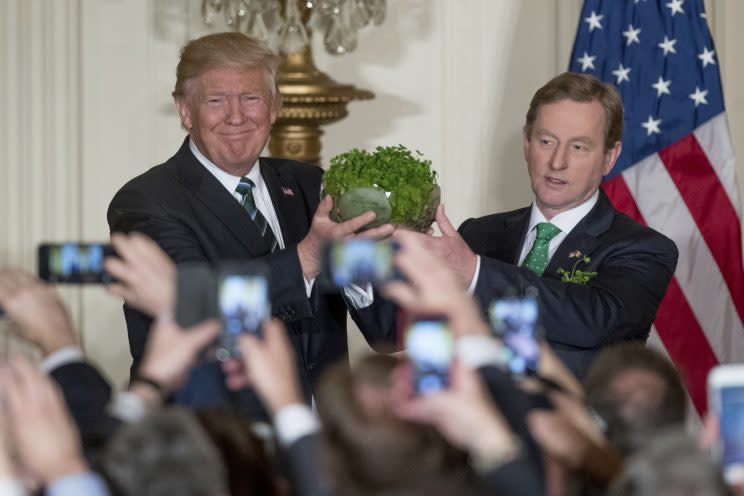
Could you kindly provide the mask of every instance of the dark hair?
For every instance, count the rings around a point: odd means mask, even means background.
[[[726,486],[720,470],[712,461],[709,455],[702,452],[697,442],[681,430],[674,429],[662,431],[651,438],[644,448],[635,455],[627,462],[623,471],[613,484],[607,494],[611,496],[646,496],[669,495],[724,496],[730,494]]]
[[[136,423],[123,426],[116,431],[107,447],[101,462],[105,475],[114,494],[122,496],[165,496],[175,494],[182,496],[203,496],[227,494],[224,471],[218,452],[190,413],[181,409],[169,408],[158,411]]]
[[[615,448],[623,454],[629,454],[645,443],[649,435],[660,428],[681,425],[686,421],[687,397],[680,375],[674,365],[665,357],[655,350],[650,349],[639,343],[624,343],[606,348],[598,354],[585,380],[585,387],[587,402],[606,423],[606,435]],[[617,381],[624,374],[631,372],[642,372],[657,378],[662,390],[643,391],[643,384],[638,384],[631,398],[617,390]]]
[[[267,452],[265,444],[253,431],[247,419],[232,411],[224,409],[203,409],[195,412],[196,419],[218,449],[227,472],[227,478],[231,494],[245,496],[256,495],[267,496],[280,494],[279,479]]]
[[[391,375],[397,362],[395,358],[382,355],[364,357],[351,371],[346,363],[338,364],[327,371],[322,378],[317,397],[326,445],[327,461],[337,493],[352,496],[379,494],[415,494],[424,482],[433,478],[461,482],[468,478],[470,471],[465,453],[453,447],[432,427],[405,421],[395,416],[390,409],[385,408],[385,394],[391,394]],[[361,397],[365,390],[377,391],[382,398],[379,404],[372,405]]]
[[[585,102],[598,101],[602,106],[605,112],[605,150],[610,150],[616,143],[622,139],[623,119],[623,107],[621,98],[616,88],[612,85],[601,81],[592,75],[569,72],[565,72],[552,79],[538,90],[532,98],[526,117],[523,130],[529,140],[532,135],[532,129],[540,107],[544,105],[568,99],[577,102]]]

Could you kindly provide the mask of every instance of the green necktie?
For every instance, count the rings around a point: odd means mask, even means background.
[[[244,208],[257,227],[262,237],[270,248],[270,252],[276,251],[278,242],[267,220],[256,206],[253,191],[255,184],[250,178],[242,177],[235,191],[243,195],[242,204]]]
[[[562,231],[558,227],[548,222],[541,222],[536,225],[537,234],[533,245],[522,264],[522,267],[528,268],[539,276],[543,273],[548,263],[548,249],[550,240]]]

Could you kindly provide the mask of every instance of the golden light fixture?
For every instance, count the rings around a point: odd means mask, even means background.
[[[352,101],[374,99],[374,93],[348,84],[339,83],[315,67],[310,40],[313,29],[322,32],[326,51],[337,56],[353,51],[357,45],[357,31],[370,23],[379,25],[384,19],[386,12],[386,0],[202,0],[202,17],[210,25],[221,11],[224,15],[226,24],[236,31],[241,31],[266,41],[281,54],[283,59],[279,73],[279,86],[283,99],[283,107],[279,117],[272,128],[269,150],[271,155],[317,164],[321,162],[321,126],[341,120],[348,115],[347,104]]]

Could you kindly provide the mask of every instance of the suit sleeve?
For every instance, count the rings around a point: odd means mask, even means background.
[[[214,248],[200,243],[198,234],[193,230],[198,228],[189,217],[189,212],[179,212],[167,211],[147,193],[132,185],[127,185],[119,191],[112,201],[108,211],[108,220],[111,232],[141,232],[154,240],[168,255],[176,263],[193,262],[210,263],[221,258]],[[313,313],[305,291],[304,281],[296,247],[293,245],[259,259],[270,266],[270,282],[271,298],[274,314],[286,321],[311,317]],[[148,331],[152,321],[150,317],[125,305],[124,310],[128,328],[130,351],[134,360],[132,370],[135,370],[143,354]]]
[[[322,458],[322,441],[319,433],[314,433],[302,437],[281,451],[286,462],[294,491],[299,496],[332,496],[330,489],[323,484],[323,465],[319,462]]]
[[[94,366],[86,362],[72,362],[51,370],[49,374],[59,386],[63,394],[67,406],[78,428],[86,452],[95,449],[101,448],[120,423],[108,414],[106,409],[111,397],[111,389],[108,383]]]
[[[483,256],[475,294],[485,308],[498,295],[509,287],[522,292],[530,285],[538,290],[541,319],[544,325],[547,339],[552,343],[580,349],[595,349],[608,344],[630,339],[645,339],[676,267],[677,249],[673,242],[657,233],[647,232],[643,237],[616,244],[597,266],[588,269],[598,273],[584,285],[568,283],[546,276],[538,276],[529,270]]]

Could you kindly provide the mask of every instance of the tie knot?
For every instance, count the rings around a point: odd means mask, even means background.
[[[246,177],[242,177],[239,183],[236,188],[236,192],[244,195],[252,191],[256,184],[251,179]]]
[[[536,238],[545,241],[549,241],[559,233],[562,231],[556,226],[549,222],[541,222],[536,225],[536,229],[537,233]]]

